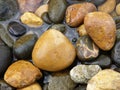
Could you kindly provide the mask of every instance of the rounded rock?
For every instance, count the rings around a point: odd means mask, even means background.
[[[26,60],[24,59],[30,59],[31,57],[33,48],[37,40],[37,35],[33,34],[27,34],[29,35],[25,35],[21,37],[14,43],[13,47],[13,51],[15,56],[18,60],[22,59]]]
[[[43,13],[41,17],[44,22],[48,24],[51,24],[52,22],[49,17],[48,14],[48,12],[44,12],[46,13]]]
[[[24,26],[17,22],[10,22],[8,28],[9,33],[14,36],[19,37],[17,36],[21,36],[26,33],[26,28]]]
[[[79,36],[83,36],[87,35],[87,33],[84,25],[85,24],[81,25],[77,28],[77,30],[79,34]]]
[[[23,23],[31,27],[37,27],[42,25],[43,23],[42,19],[33,13],[29,12],[25,12],[20,18],[22,23]]]
[[[94,4],[90,3],[83,3],[79,4],[75,4],[68,6],[67,10],[66,11],[66,22],[69,26],[74,27],[76,27],[83,23],[83,22],[85,15],[89,13],[90,12],[96,11],[96,8]]]
[[[98,11],[109,13],[111,13],[115,8],[116,4],[116,0],[106,0],[106,2],[98,7]]]
[[[66,7],[67,9],[67,4],[66,0],[50,0],[49,3],[48,10],[48,14],[50,18],[50,20],[54,23],[59,23],[63,21],[65,15]]]
[[[88,81],[89,80],[101,70],[100,66],[96,65],[78,65],[74,67],[73,67],[70,72],[70,76],[73,81],[77,83],[84,84],[86,84]]]
[[[10,85],[16,88],[22,88],[26,86],[30,85],[36,81],[34,80],[40,79],[42,76],[42,74],[38,68],[36,67],[31,63],[27,61],[22,60],[18,60],[20,61],[15,62],[9,66],[7,70],[4,75],[4,80]]]
[[[120,15],[120,4],[117,4],[116,9],[117,16],[118,15]]]
[[[46,31],[45,31],[38,40],[35,45],[32,53],[32,59],[34,64],[41,69],[49,71],[58,71],[66,68],[72,64],[75,58],[76,54],[75,49],[71,42],[60,32],[58,30],[50,29]]]
[[[116,38],[116,27],[115,23],[113,19],[109,14],[102,12],[94,12],[90,13],[85,16],[84,23],[86,30],[88,34],[96,44],[99,48],[105,51],[107,51],[111,49],[114,45]]]
[[[79,59],[79,60],[83,61],[87,61],[91,60],[95,58],[99,55],[99,49],[94,43],[89,36],[83,36],[79,38],[76,44],[76,49],[77,55]]]

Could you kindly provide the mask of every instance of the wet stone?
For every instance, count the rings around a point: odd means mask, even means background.
[[[66,32],[66,28],[64,24],[54,24],[51,28],[51,29],[55,29],[61,31],[59,32],[65,33]]]
[[[8,28],[9,33],[14,36],[19,37],[17,36],[21,36],[26,33],[26,28],[24,26],[17,22],[10,22]]]
[[[84,64],[91,65],[98,65],[102,68],[109,68],[112,62],[112,60],[110,59],[111,58],[105,55],[100,55],[96,60],[88,62],[84,62]]]
[[[16,16],[16,14],[18,11],[18,7],[17,0],[0,0],[0,21],[2,21],[12,18],[15,14]]]
[[[10,33],[6,31],[8,30],[4,30],[6,29],[2,26],[4,25],[0,25],[0,35],[1,39],[6,43],[4,44],[7,44],[11,49],[13,46],[14,41],[13,40],[8,33]]]
[[[89,36],[83,36],[79,38],[76,44],[76,49],[78,58],[82,61],[88,61],[93,59],[97,57],[99,53],[99,49],[94,43]]]
[[[4,80],[0,80],[0,90],[14,90],[16,89],[6,83]]]
[[[73,67],[70,72],[70,76],[73,81],[77,83],[84,84],[86,84],[88,81],[89,80],[101,70],[100,66],[96,65],[78,65],[74,67]]]
[[[21,37],[14,43],[13,50],[16,58],[19,59],[30,59],[31,58],[31,54],[35,43],[37,40],[37,36],[34,34],[27,34],[29,35],[25,35]]]
[[[120,39],[118,39],[115,45],[112,50],[111,55],[112,58],[115,63],[119,66],[120,64],[120,54],[119,56],[120,52]]]

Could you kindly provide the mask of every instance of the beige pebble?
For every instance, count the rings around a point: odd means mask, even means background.
[[[20,18],[22,23],[23,23],[31,27],[37,27],[42,25],[43,23],[42,19],[33,13],[29,12],[25,12]]]
[[[106,2],[98,7],[98,11],[106,12],[107,13],[111,13],[115,8],[116,4],[116,0],[107,0]]]
[[[87,34],[84,24],[80,26],[77,28],[77,30],[80,36],[84,36],[87,35]]]
[[[43,4],[45,5],[40,6],[35,12],[36,15],[40,17],[41,17],[43,13],[48,12],[48,4]]]
[[[96,75],[91,78],[91,80],[89,80],[87,87],[87,89],[85,90],[120,90],[120,73],[110,69],[106,69],[106,70],[99,71]]]
[[[116,7],[116,11],[117,15],[120,15],[120,2]]]

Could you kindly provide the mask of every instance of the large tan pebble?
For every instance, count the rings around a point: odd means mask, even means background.
[[[117,15],[120,15],[120,2],[116,7],[116,11]]]
[[[116,36],[116,26],[114,21],[110,15],[106,13],[102,12],[94,12],[87,14],[84,20],[84,24],[87,32],[88,34],[99,47],[100,49],[101,47],[101,49],[106,51],[111,49],[113,46],[115,42]]]
[[[42,34],[42,35],[38,40],[36,43],[32,53],[32,59],[34,64],[41,69],[49,71],[58,71],[66,68],[72,64],[75,58],[76,54],[75,49],[73,45],[71,43],[62,33],[57,30],[51,29],[48,30]]]
[[[22,23],[23,23],[31,27],[37,27],[42,25],[43,23],[42,19],[33,13],[29,12],[25,12],[20,18]]]
[[[84,18],[87,13],[94,11],[96,11],[96,8],[94,4],[90,3],[83,3],[79,4],[74,4],[69,6],[66,11],[66,23],[70,26],[74,27],[78,26],[83,23]]]
[[[42,89],[39,83],[34,83],[32,85],[19,89],[16,90],[42,90]]]
[[[22,88],[31,84],[35,82],[35,80],[36,80],[42,77],[42,74],[38,68],[36,67],[31,63],[27,61],[22,60],[18,60],[20,61],[17,61],[8,67],[7,71],[5,72],[4,79],[8,84],[16,88]]]
[[[106,0],[106,2],[98,7],[98,11],[106,12],[107,13],[111,13],[115,8],[116,4],[116,0]]]
[[[91,80],[89,80],[87,87],[87,89],[85,90],[120,90],[120,73],[119,73],[115,71],[110,69],[106,69],[106,70],[99,71],[96,75],[91,78]]]
[[[87,35],[87,34],[84,24],[80,26],[77,28],[77,30],[80,36],[84,36]]]
[[[35,12],[36,15],[40,17],[41,17],[43,13],[48,12],[48,4],[43,4],[45,5],[41,5]]]

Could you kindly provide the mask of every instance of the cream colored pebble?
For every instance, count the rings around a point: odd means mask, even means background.
[[[116,7],[116,11],[117,15],[120,15],[120,2]]]

